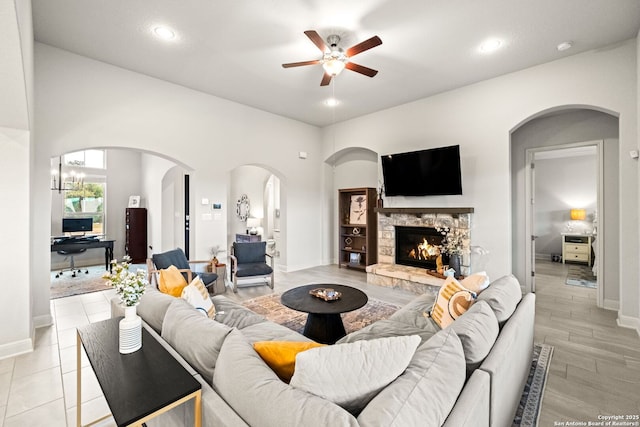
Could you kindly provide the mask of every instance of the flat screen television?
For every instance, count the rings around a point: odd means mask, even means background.
[[[382,169],[384,181],[384,191],[387,196],[422,196],[445,195],[462,195],[462,183],[459,145],[450,146],[381,156]]]
[[[91,232],[93,229],[93,220],[90,216],[89,218],[62,218],[62,229],[63,233],[72,232]]]

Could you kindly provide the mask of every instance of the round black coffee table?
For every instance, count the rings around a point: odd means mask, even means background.
[[[333,284],[311,284],[290,289],[282,294],[281,301],[283,305],[294,310],[308,313],[304,331],[305,336],[317,342],[327,344],[333,344],[339,339],[345,336],[346,332],[340,314],[352,311],[362,307],[369,301],[366,294],[358,289],[349,286]],[[341,299],[332,301],[326,301],[309,294],[309,291],[317,288],[330,288],[342,293]]]

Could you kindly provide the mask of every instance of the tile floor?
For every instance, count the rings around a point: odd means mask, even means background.
[[[640,339],[635,331],[615,326],[616,312],[595,308],[595,290],[565,285],[566,265],[548,262],[537,265],[536,341],[552,344],[555,348],[541,414],[539,426],[552,426],[559,421],[595,421],[598,415],[640,415]],[[76,327],[109,318],[113,290],[51,300],[51,311],[55,321],[53,326],[37,329],[34,352],[0,361],[0,427],[27,426],[59,427],[76,426]],[[410,293],[366,284],[365,274],[332,266],[322,266],[293,273],[277,273],[275,290],[262,286],[241,288],[237,294],[227,291],[228,298],[240,301],[275,292],[282,292],[294,286],[309,283],[341,283],[361,288],[371,297],[397,304],[405,304],[414,296]],[[87,360],[82,358],[82,411],[84,424],[108,414],[109,410]],[[100,427],[116,425],[111,418],[96,425]]]

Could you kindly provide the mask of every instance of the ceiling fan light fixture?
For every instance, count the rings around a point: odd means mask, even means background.
[[[323,62],[323,67],[326,73],[332,76],[336,76],[340,74],[344,70],[345,66],[345,62],[339,59],[333,58]]]

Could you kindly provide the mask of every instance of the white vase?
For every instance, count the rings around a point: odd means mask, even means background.
[[[142,344],[142,322],[140,317],[136,313],[136,306],[124,306],[125,316],[119,323],[119,353],[126,354],[134,352],[141,348]]]

